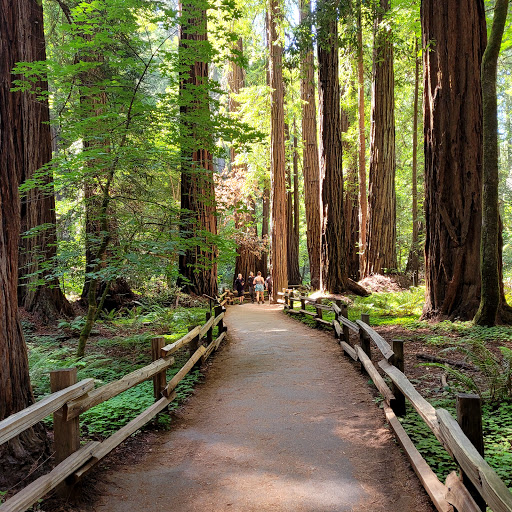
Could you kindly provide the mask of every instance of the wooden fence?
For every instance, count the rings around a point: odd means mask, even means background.
[[[361,365],[361,370],[368,374],[384,399],[384,412],[390,425],[424,487],[438,511],[445,512],[461,511],[474,512],[486,509],[486,505],[494,512],[512,512],[512,494],[503,482],[483,458],[483,444],[481,438],[481,418],[474,412],[475,402],[478,410],[480,406],[478,398],[471,395],[459,395],[457,402],[459,424],[446,409],[435,409],[414,387],[404,374],[403,341],[393,339],[392,346],[370,326],[369,315],[361,315],[361,320],[353,322],[348,319],[348,307],[338,300],[330,305],[323,304],[322,300],[298,295],[287,289],[283,293],[285,311],[295,315],[309,315],[318,323],[332,326],[335,336],[346,355]],[[396,416],[405,414],[405,399],[410,402],[448,453],[460,468],[461,478],[454,472],[450,474],[444,484],[440,481],[416,448]],[[377,364],[383,372],[392,382],[391,389],[370,359],[373,344],[383,357]],[[325,320],[322,315],[326,311],[333,311],[334,317],[332,322]],[[306,309],[307,304],[314,307],[315,311]],[[300,309],[295,309],[295,303],[300,303]]]
[[[76,368],[53,371],[50,376],[52,394],[29,407],[0,421],[0,444],[8,441],[53,413],[55,457],[57,464],[50,472],[34,481],[0,506],[0,512],[23,512],[57,486],[62,493],[68,492],[68,487],[77,481],[99,461],[126,439],[168,406],[176,397],[175,387],[199,361],[204,362],[219,346],[227,333],[223,323],[225,309],[219,302],[214,309],[214,314],[207,313],[206,324],[192,328],[185,336],[171,344],[165,344],[164,338],[157,337],[152,340],[152,363],[117,380],[95,389],[93,379],[86,379],[76,383]],[[91,408],[149,379],[152,379],[156,402],[123,427],[102,442],[94,441],[80,447],[80,432],[79,415]],[[190,351],[190,357],[187,362],[170,381],[166,383],[166,371],[174,362],[173,354],[186,345]],[[213,340],[213,328],[218,325],[218,337]],[[219,301],[225,298],[222,294]]]

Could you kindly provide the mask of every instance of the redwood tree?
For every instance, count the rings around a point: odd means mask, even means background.
[[[480,253],[481,257],[481,295],[480,304],[474,320],[477,325],[494,326],[501,306],[501,319],[508,322],[512,321],[512,310],[507,304],[502,290],[501,281],[500,219],[498,201],[499,172],[498,159],[498,115],[496,85],[498,59],[504,30],[506,22],[509,0],[496,0],[492,27],[487,46],[483,55],[481,72],[483,105],[483,167],[482,228]]]
[[[363,270],[361,265],[364,261],[364,256],[366,248],[366,228],[368,216],[368,205],[366,177],[366,145],[365,122],[365,97],[364,74],[363,36],[361,2],[363,0],[357,0],[357,64],[358,86],[358,128],[359,150],[358,154],[359,190],[359,226],[360,230],[359,237],[360,265],[360,269]]]
[[[483,0],[447,0],[443,2],[423,0],[421,10],[424,58],[425,205],[426,238],[425,242],[426,290],[424,316],[428,318],[439,317],[470,319],[475,315],[480,300],[480,258],[482,159],[482,108],[480,66],[486,43],[485,13]]]
[[[33,132],[40,119],[32,119],[23,111],[24,101],[21,92],[11,93],[14,76],[10,73],[16,63],[29,54],[36,54],[39,50],[38,26],[43,24],[42,7],[34,0],[0,0],[0,53],[2,57],[0,64],[0,159],[1,165],[0,200],[0,288],[2,295],[0,302],[0,362],[2,370],[0,374],[0,420],[30,405],[34,400],[29,378],[27,350],[18,316],[17,294],[18,278],[18,251],[20,232],[20,203],[18,187],[24,172],[25,155],[22,141],[33,140]],[[20,463],[29,468],[45,449],[45,436],[38,434],[36,429],[30,429],[13,440],[0,446],[0,486],[7,486],[15,466]]]
[[[321,212],[320,170],[318,150],[315,87],[313,46],[311,42],[304,51],[301,61],[301,84],[302,118],[303,160],[304,194],[307,230],[306,235],[310,269],[311,288],[318,291],[321,287]],[[310,11],[310,0],[301,0],[300,9],[300,18],[302,23],[308,23],[310,33],[311,24],[307,21]]]
[[[373,62],[372,113],[370,141],[370,157],[368,203],[368,217],[366,239],[366,248],[364,254],[364,275],[381,273],[385,269],[397,269],[396,248],[396,207],[395,174],[396,163],[395,150],[394,88],[393,49],[390,31],[382,25],[384,15],[390,8],[390,0],[381,0],[377,7]]]
[[[209,102],[210,85],[208,79],[208,64],[210,53],[207,35],[207,13],[208,3],[203,0],[191,0],[181,4],[179,37],[180,81],[180,91],[181,167],[181,223],[180,230],[185,246],[179,258],[180,283],[187,293],[217,295],[217,249],[214,238],[217,233],[216,207],[213,177],[213,159],[210,151],[212,147]]]
[[[53,320],[61,314],[70,315],[74,312],[59,286],[58,279],[50,276],[50,270],[42,268],[44,264],[52,261],[57,253],[55,200],[53,191],[51,170],[48,169],[36,179],[43,186],[32,188],[26,192],[21,201],[21,232],[19,264],[19,280],[18,297],[19,305],[34,313],[43,321]],[[52,140],[49,122],[49,106],[46,96],[40,97],[28,91],[21,94],[24,128],[24,137],[22,147],[23,164],[21,168],[21,182],[34,177],[34,173],[48,163],[52,157]],[[44,30],[40,8],[34,8],[28,12],[32,24],[30,44],[23,45],[19,60],[25,62],[45,61],[46,57]],[[37,80],[32,86],[39,95],[48,93],[47,81]],[[41,279],[45,279],[44,285],[37,282]],[[24,234],[32,230],[32,234]],[[47,227],[37,229],[43,225]]]
[[[288,282],[295,285],[300,284],[301,278],[299,268],[299,249],[298,216],[298,170],[297,147],[297,138],[294,133],[292,137],[293,143],[290,144],[292,152],[292,166],[288,162],[287,183],[287,223],[288,227],[287,236],[287,253],[288,275]],[[289,136],[287,141],[291,142]]]
[[[320,166],[323,179],[322,190],[323,212],[322,245],[322,283],[325,290],[335,294],[346,290],[348,280],[343,203],[342,142],[341,135],[342,130],[338,70],[338,48],[337,11],[328,2],[322,1],[318,6],[318,38],[319,94],[320,128]]]
[[[237,254],[235,262],[235,270],[233,278],[233,286],[237,276],[240,272],[246,280],[250,271],[257,272],[257,263],[259,262],[258,253],[253,250],[250,243],[257,239],[257,233],[255,217],[255,203],[251,196],[247,202],[245,196],[240,204],[236,206],[237,210],[235,213],[235,228],[241,231],[246,236],[240,236],[237,241]],[[240,105],[233,95],[239,94],[241,90],[245,85],[245,76],[244,69],[236,62],[231,62],[228,74],[228,83],[230,91],[229,98],[229,109],[230,113],[235,113],[239,110]],[[235,163],[236,157],[236,151],[232,145],[230,152],[231,170],[239,173],[244,180],[247,172],[247,166],[244,164],[238,165]],[[243,53],[243,42],[240,37],[236,44],[236,49],[240,57]],[[246,202],[250,203],[247,209]]]
[[[284,88],[282,70],[282,56],[283,50],[278,38],[277,25],[282,16],[279,0],[270,0],[268,12],[268,41],[270,57],[269,62],[269,75],[271,90],[271,192],[272,218],[272,240],[271,259],[273,283],[273,300],[277,301],[277,293],[288,286],[287,249],[286,185],[285,151],[284,100]]]

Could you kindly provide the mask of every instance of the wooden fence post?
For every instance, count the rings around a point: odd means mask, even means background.
[[[213,327],[210,327],[207,332],[206,335],[206,339],[207,345],[211,345],[210,344],[213,340]],[[206,312],[206,321],[208,322],[212,316],[211,310],[210,312]]]
[[[302,310],[306,310],[306,302],[305,304],[306,299],[302,296],[300,298],[301,306],[301,308]]]
[[[350,331],[349,327],[344,324],[342,324],[343,335],[345,343],[349,343],[350,335]],[[341,310],[341,315],[346,318],[348,319],[348,308],[347,304],[340,303],[339,306]]]
[[[289,293],[288,289],[283,288],[284,298],[284,308],[287,309],[289,308]]]
[[[482,424],[481,399],[478,395],[461,393],[457,395],[457,420],[463,432],[481,455],[484,456],[484,448]],[[460,470],[462,481],[474,499],[475,503],[479,506],[480,510],[485,512],[486,508],[485,501],[467,476],[461,468]]]
[[[359,332],[360,338],[360,345],[365,354],[371,359],[371,351],[370,340],[368,336],[360,326]],[[369,314],[361,314],[361,321],[369,325],[370,319]],[[361,362],[361,372],[365,374],[367,373],[366,369],[365,369],[363,364]]]
[[[53,414],[54,442],[56,464],[58,464],[80,448],[80,436],[79,417],[73,418],[66,422],[63,407]],[[52,393],[59,391],[77,383],[77,367],[57,370],[50,372],[50,384]]]
[[[163,371],[153,376],[153,387],[155,400],[159,400],[162,396],[162,392],[166,386],[166,370]],[[160,337],[156,337],[151,340],[151,345],[152,361],[155,361],[161,358],[161,350],[166,344],[165,338]]]
[[[53,413],[54,448],[55,452],[55,461],[57,465],[75,452],[80,448],[80,431],[79,416],[66,421],[65,406]],[[59,391],[77,383],[77,367],[72,368],[61,369],[50,372],[50,384],[52,393]],[[57,494],[61,497],[68,497],[72,490],[72,486],[64,482],[56,488]]]
[[[214,310],[215,317],[219,316],[221,313],[225,312],[226,308],[222,306],[216,306]],[[224,326],[223,320],[220,320],[217,325],[218,325],[218,333],[219,335],[226,330],[227,330]]]
[[[200,343],[201,344],[200,340],[199,335],[195,337],[189,342],[189,357],[193,357],[191,356],[196,352],[199,347]],[[193,366],[195,367],[199,366],[202,364],[203,360],[201,359]],[[189,332],[193,330],[196,326],[192,325],[188,326],[188,328]]]
[[[323,317],[323,312],[321,308],[316,308],[316,318],[318,318],[322,319]],[[316,301],[317,304],[322,304],[322,298],[317,298]]]
[[[289,308],[292,309],[294,308],[294,294],[296,293],[292,289],[289,298]]]
[[[392,349],[394,353],[392,358],[391,363],[403,373],[404,373],[404,341],[402,340],[392,339]],[[404,416],[406,412],[406,406],[405,397],[393,381],[392,386],[392,391],[395,397],[395,399],[392,404],[390,404],[393,410],[397,416]]]

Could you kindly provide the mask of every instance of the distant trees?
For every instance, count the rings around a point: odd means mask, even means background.
[[[480,257],[482,162],[482,110],[480,66],[486,43],[485,12],[483,0],[448,0],[441,3],[431,0],[423,0],[421,12],[423,38],[425,79],[424,88],[425,184],[425,210],[426,232],[425,248],[426,268],[426,299],[423,316],[430,318],[445,316],[452,318],[472,319],[478,307],[480,294]]]
[[[372,105],[368,204],[368,218],[366,230],[366,245],[364,253],[364,275],[383,273],[384,269],[393,270],[397,269],[396,250],[396,206],[395,173],[396,162],[395,151],[394,83],[393,45],[390,31],[382,24],[384,15],[390,8],[390,1],[380,0],[377,7],[373,63]]]
[[[209,57],[207,23],[207,13],[208,3],[203,0],[184,1],[181,6],[179,41],[180,65],[180,102],[181,180],[181,211],[180,230],[183,239],[190,242],[179,257],[180,282],[188,293],[217,295],[217,248],[214,238],[217,233],[217,225],[215,195],[213,178],[212,135],[210,130],[209,87],[208,67]]]
[[[35,176],[36,171],[49,163],[52,157],[52,142],[49,122],[48,85],[44,77],[32,83],[32,91],[37,91],[37,97],[27,91],[21,94],[21,110],[25,119],[24,126],[20,183],[33,179],[40,185],[32,187],[23,194],[21,202],[21,232],[19,264],[19,280],[18,297],[19,305],[32,312],[44,321],[52,320],[61,315],[71,315],[73,310],[60,288],[58,279],[52,276],[52,268],[57,249],[55,202],[52,171],[48,169],[39,176]],[[42,7],[34,2],[27,14],[32,23],[30,44],[23,44],[17,60],[30,63],[46,60],[44,28],[42,18]]]
[[[320,255],[321,239],[320,172],[318,151],[317,128],[316,95],[313,46],[312,42],[308,40],[308,46],[303,51],[303,55],[301,59],[301,87],[302,113],[303,163],[304,194],[306,220],[307,228],[306,233],[308,254],[309,258],[311,286],[313,290],[319,290],[321,286],[321,259]],[[310,33],[311,29],[311,22],[307,20],[310,13],[310,0],[301,0],[300,11],[300,18],[302,23],[306,23]]]
[[[322,241],[322,282],[324,290],[334,293],[340,293],[347,288],[348,277],[343,204],[342,142],[341,137],[342,130],[338,70],[338,37],[336,8],[325,0],[318,3],[317,28],[319,37],[318,46],[319,82],[320,140],[320,165],[323,178],[322,191],[323,214]]]
[[[271,141],[270,145],[271,159],[271,178],[272,238],[271,261],[272,269],[274,302],[278,298],[277,293],[288,286],[287,247],[287,234],[286,195],[285,140],[283,67],[282,56],[283,50],[278,37],[278,25],[282,15],[279,0],[270,0],[267,23],[269,55],[269,75],[271,91]]]

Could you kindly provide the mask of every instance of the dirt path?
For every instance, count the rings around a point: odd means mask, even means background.
[[[358,511],[431,512],[433,508],[385,425],[382,413],[373,402],[366,380],[342,355],[332,336],[313,330],[285,316],[278,306],[245,304],[228,308],[226,316],[230,340],[215,357],[206,379],[180,413],[172,430],[161,435],[158,443],[136,464],[119,468],[104,477],[100,495],[93,509],[98,512],[223,511],[290,511],[297,512]]]

